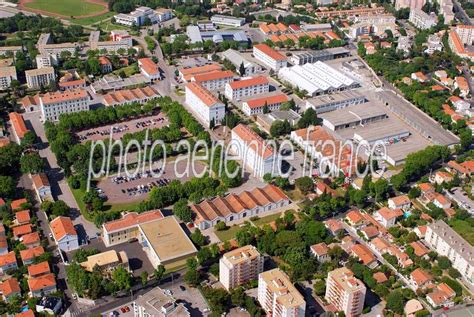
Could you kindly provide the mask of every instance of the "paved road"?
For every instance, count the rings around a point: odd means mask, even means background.
[[[455,14],[456,12],[456,17],[460,19],[463,23],[464,24],[469,25],[473,24],[471,22],[471,20],[467,14],[458,2],[459,1],[453,0],[453,7]]]
[[[461,207],[462,207],[472,214],[474,213],[474,201],[473,201],[466,195],[465,197],[463,190],[460,188],[453,188],[452,191],[452,195],[449,191],[445,191],[445,193],[448,197],[449,199],[453,200]]]
[[[75,226],[79,226],[80,230],[90,237],[96,236],[100,231],[94,224],[86,220],[80,213],[79,208],[75,199],[61,169],[58,164],[55,156],[50,148],[46,138],[43,124],[39,121],[39,112],[34,112],[30,113],[26,113],[23,115],[26,122],[35,132],[41,140],[41,143],[39,152],[40,156],[47,160],[47,167],[46,172],[49,179],[54,197],[65,202],[72,210],[71,217]]]

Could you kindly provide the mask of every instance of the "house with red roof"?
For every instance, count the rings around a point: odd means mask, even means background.
[[[394,197],[388,199],[388,207],[393,210],[398,209],[400,209],[405,210],[410,208],[411,206],[411,202],[407,195],[402,195]]]
[[[146,77],[152,81],[160,80],[161,78],[161,74],[158,65],[150,58],[142,58],[138,60],[138,65],[141,73]]]
[[[0,255],[0,273],[3,274],[8,271],[11,270],[16,269],[18,268],[15,253],[12,251],[4,255]]]
[[[432,292],[426,295],[426,299],[431,306],[435,308],[446,307],[453,307],[455,303],[453,300],[456,295],[455,291],[449,286],[445,283],[440,283]]]
[[[68,252],[79,248],[79,241],[78,237],[77,232],[70,218],[69,217],[59,216],[51,221],[50,225],[53,237],[56,243],[61,250]]]
[[[23,205],[28,203],[27,199],[25,198],[21,198],[23,199],[19,199],[12,201],[10,206],[13,212],[14,211],[15,211],[21,208],[22,208]]]
[[[30,291],[30,295],[33,297],[42,297],[51,293],[53,293],[57,291],[56,284],[55,276],[52,272],[35,278],[28,278],[28,284]]]
[[[35,259],[36,258],[44,254],[44,249],[42,246],[38,246],[36,247],[35,247],[23,250],[20,251],[20,257],[24,265],[29,265],[33,263]]]
[[[330,262],[331,258],[328,253],[329,253],[329,249],[326,243],[322,242],[321,243],[313,245],[310,247],[310,251],[313,256],[315,256],[318,262],[321,263]]]
[[[428,285],[428,283],[432,282],[432,275],[420,268],[416,268],[410,275],[410,281],[416,288],[420,288],[424,287]]]
[[[13,277],[3,281],[0,285],[0,292],[4,301],[9,302],[13,297],[17,296],[21,296],[21,290],[18,282],[17,279]]]
[[[394,226],[396,222],[399,217],[403,216],[403,210],[399,209],[392,210],[386,207],[382,207],[381,209],[377,210],[374,214],[374,219],[380,223],[383,227],[388,228]]]
[[[105,74],[113,71],[113,66],[110,60],[105,56],[100,56],[98,59],[100,68],[102,73]]]

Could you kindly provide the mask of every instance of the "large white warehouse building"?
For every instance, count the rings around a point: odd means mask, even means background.
[[[305,90],[308,96],[315,96],[353,88],[360,86],[357,82],[335,69],[321,61],[318,62],[281,68],[278,73],[280,79],[301,90]]]

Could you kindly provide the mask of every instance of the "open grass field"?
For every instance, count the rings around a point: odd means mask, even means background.
[[[216,229],[215,233],[216,235],[222,242],[230,240],[234,238],[235,238],[235,234],[242,228],[238,225],[235,225],[226,230],[221,231],[217,231]]]
[[[83,18],[98,16],[108,13],[108,8],[107,3],[101,0],[22,0],[18,3],[20,7],[30,11],[47,15],[64,18],[68,19],[72,17]]]
[[[452,220],[448,222],[451,227],[467,241],[472,245],[474,245],[474,226],[472,225],[474,221],[470,221],[469,218],[467,221],[461,220]]]
[[[119,25],[112,25],[109,20],[112,17],[117,13],[114,12],[107,12],[107,13],[99,15],[91,16],[82,18],[78,18],[68,19],[75,24],[78,24],[84,26],[95,24],[97,24],[101,26],[101,28],[105,30],[105,26],[110,25],[115,27],[113,28],[108,27],[108,30],[119,29],[128,29],[127,27]],[[103,22],[100,21],[105,21]]]

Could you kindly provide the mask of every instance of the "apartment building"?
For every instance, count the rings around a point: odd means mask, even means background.
[[[43,121],[58,121],[61,114],[78,112],[83,111],[89,110],[90,103],[90,99],[88,94],[85,89],[74,89],[76,90],[57,91],[59,92],[47,93],[40,97],[40,108]]]
[[[448,40],[450,47],[458,56],[472,60],[474,59],[474,52],[465,47],[465,45],[469,46],[474,43],[474,27],[469,25],[458,25],[449,32],[449,38]]]
[[[34,69],[25,71],[25,74],[28,88],[33,89],[37,89],[48,86],[52,82],[56,80],[56,75],[53,67],[43,67],[45,68]]]
[[[277,268],[259,274],[258,287],[258,300],[263,309],[265,310],[268,316],[293,317],[301,317],[305,316],[306,303],[302,295],[298,291],[284,272]]]
[[[161,8],[157,8],[155,11],[157,18],[159,22],[164,22],[173,18],[173,13],[171,9]]]
[[[217,71],[222,70],[221,66],[217,64],[209,64],[211,65],[207,65],[195,67],[187,67],[179,69],[179,76],[180,80],[187,82],[191,81],[191,80],[194,76],[198,74],[202,74]]]
[[[197,74],[192,77],[191,81],[199,84],[207,90],[212,91],[220,89],[224,89],[225,85],[234,81],[234,73],[228,70],[224,71],[217,70],[219,71],[213,71],[213,72]]]
[[[239,27],[243,26],[245,23],[245,18],[233,17],[234,16],[217,15],[213,15],[210,20],[214,23],[217,24],[229,26],[238,28]]]
[[[412,9],[410,12],[409,21],[416,27],[423,30],[428,29],[436,25],[437,23],[437,18],[436,14],[432,13],[428,14],[423,11],[420,9]]]
[[[395,3],[395,9],[398,10],[405,8],[416,9],[421,10],[424,5],[425,5],[426,1],[427,0],[396,0]]]
[[[133,305],[135,309],[134,316],[137,317],[189,317],[190,313],[184,305],[183,303],[176,303],[176,301],[169,293],[165,293],[165,291],[158,287],[156,287],[146,293],[138,296]]]
[[[7,67],[0,67],[0,90],[5,90],[9,88],[11,84],[12,80],[17,80],[17,75],[16,68],[13,66],[9,66]]]
[[[15,138],[15,142],[19,144],[21,143],[21,141],[25,135],[29,130],[27,128],[23,118],[21,114],[15,112],[11,112],[10,114],[9,112],[9,118],[13,129],[13,133]]]
[[[471,245],[449,226],[444,221],[440,220],[427,226],[425,236],[425,240],[428,246],[440,255],[448,257],[452,263],[452,267],[458,270],[466,281],[474,285],[474,247]]]
[[[158,17],[156,12],[150,8],[142,6],[137,8],[133,11],[128,14],[121,13],[114,16],[115,20],[115,23],[130,26],[134,25],[139,26],[143,25],[148,18],[152,24],[158,22]]]
[[[202,86],[195,82],[191,82],[186,85],[185,93],[186,91],[186,103],[192,107],[194,113],[196,113],[201,120],[205,122],[208,127],[212,127],[220,123],[224,119],[225,115],[225,105],[218,99]]]
[[[243,247],[233,250],[224,254],[220,260],[219,265],[219,280],[224,286],[228,290],[247,283],[252,280],[256,280],[261,272],[263,272],[264,258],[253,245],[248,245]]]
[[[249,100],[245,101],[242,105],[242,109],[245,114],[249,116],[251,115],[262,114],[266,111],[275,111],[280,109],[281,105],[290,99],[284,94],[279,94],[277,95],[270,96]]]
[[[139,214],[135,212],[127,213],[120,219],[107,222],[102,225],[102,237],[104,244],[108,247],[127,242],[132,239],[137,239],[139,234],[138,225],[147,223],[164,217],[160,210],[153,210]]]
[[[231,136],[232,144],[231,148],[239,157],[245,167],[258,177],[263,177],[266,173],[274,174],[281,168],[277,165],[279,161],[273,149],[269,145],[265,143],[265,140],[249,127],[243,124],[240,124],[231,130]]]
[[[328,276],[326,282],[326,291],[325,300],[335,306],[338,311],[343,311],[347,317],[354,317],[362,314],[366,292],[366,288],[364,284],[354,276],[353,272],[346,268],[342,267],[328,273]]]
[[[258,44],[253,46],[253,54],[256,59],[261,62],[274,71],[278,71],[281,68],[287,66],[287,58],[283,55],[272,48],[265,44]]]
[[[236,68],[236,69],[240,71],[240,68],[243,63],[245,73],[239,75],[243,76],[252,76],[258,73],[262,72],[262,67],[258,64],[253,62],[249,59],[245,57],[239,52],[230,48],[222,53],[223,58],[229,60]]]
[[[95,50],[106,50],[108,53],[115,54],[121,49],[128,51],[128,49],[132,47],[133,43],[132,39],[128,32],[124,30],[112,30],[110,36],[110,40],[104,41],[100,41],[100,31],[92,31],[89,36],[89,45],[90,49]]]
[[[105,106],[115,106],[127,104],[137,102],[142,104],[160,96],[158,92],[151,86],[147,86],[143,88],[141,88],[118,90],[108,93],[103,97],[104,101],[103,102]]]
[[[399,217],[403,216],[404,212],[400,209],[390,209],[386,207],[382,207],[381,209],[377,210],[374,214],[374,219],[380,223],[380,224],[386,228],[389,228],[395,225],[396,222]]]
[[[268,93],[269,91],[269,82],[267,77],[261,76],[236,81],[226,84],[225,89],[225,95],[228,99],[240,101],[241,98]]]

